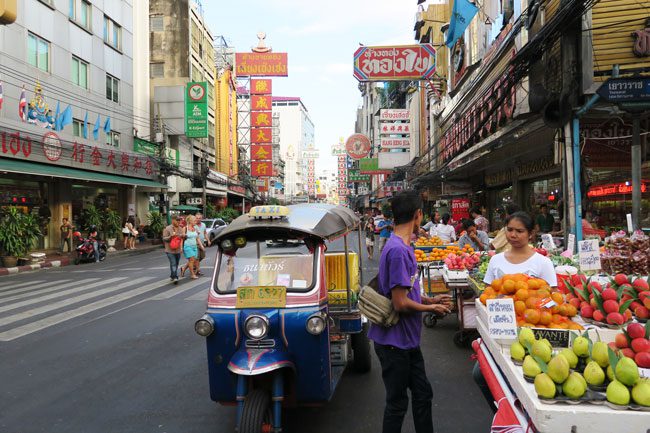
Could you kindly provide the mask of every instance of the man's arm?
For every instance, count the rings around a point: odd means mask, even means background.
[[[441,304],[433,304],[425,305],[414,301],[408,297],[409,288],[397,286],[391,290],[392,296],[392,303],[395,310],[400,313],[417,312],[435,312],[441,314],[447,314],[450,312],[449,308]]]

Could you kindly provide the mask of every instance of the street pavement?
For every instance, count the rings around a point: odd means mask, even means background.
[[[55,268],[0,278],[0,433],[91,433],[181,433],[234,432],[235,408],[216,405],[209,397],[205,340],[194,333],[193,324],[204,312],[210,277],[193,280],[186,278],[177,285],[170,284],[168,262],[161,250],[130,257],[110,257],[103,263]],[[434,389],[434,424],[437,433],[488,432],[493,414],[471,378],[471,351],[454,346],[452,338],[458,326],[456,316],[452,315],[440,321],[434,329],[423,329],[422,344],[428,375]],[[330,403],[320,408],[289,409],[284,412],[285,432],[295,433],[336,431],[374,433],[381,431],[384,391],[378,362],[374,357],[372,372],[362,375],[347,372]],[[364,262],[364,281],[377,274],[377,259]],[[208,263],[204,262],[203,270],[211,273],[216,249],[210,248]],[[414,432],[410,412],[406,417],[403,432]],[[340,239],[330,248],[342,249]]]

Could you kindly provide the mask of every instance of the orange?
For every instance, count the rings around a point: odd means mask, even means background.
[[[543,284],[539,286],[541,287],[538,289],[542,290],[546,290],[550,292],[551,290],[550,286],[545,282],[543,282]]]
[[[531,323],[527,323],[527,322],[523,324],[520,326],[525,327],[529,327],[531,328],[535,326],[535,325]]]
[[[580,324],[573,322],[569,322],[569,329],[574,330],[580,330],[584,329]]]
[[[566,306],[567,316],[569,317],[573,317],[577,315],[577,309],[574,305],[568,304]]]
[[[517,281],[515,284],[516,291],[517,290],[521,290],[523,289],[528,290],[529,288],[528,284],[525,282],[521,281]]]
[[[496,291],[490,286],[489,286],[487,287],[486,287],[483,293],[485,293],[489,296],[494,296],[496,295]]]
[[[555,292],[551,294],[551,297],[556,304],[560,305],[564,303],[564,299],[561,293],[557,292]]]
[[[539,323],[543,325],[550,325],[548,324],[552,323],[552,313],[548,311],[544,310],[546,311],[542,311],[540,315],[540,319]]]
[[[512,274],[507,274],[502,277],[502,278],[505,283],[506,280],[510,280],[515,281],[514,279],[514,275]]]
[[[554,305],[556,306],[551,307],[551,312],[554,314],[559,314],[559,305]]]
[[[526,309],[524,313],[524,317],[527,323],[535,324],[539,323],[540,319],[540,311],[536,309]]]
[[[525,310],[526,310],[526,306],[524,302],[520,300],[519,300],[514,303],[514,305],[515,311],[517,315],[523,315]]]
[[[507,294],[510,294],[515,292],[515,289],[516,285],[514,281],[510,280],[504,280],[503,285],[503,289],[502,291]]]
[[[569,329],[569,324],[565,322],[557,324],[557,327],[560,329]]]
[[[529,293],[527,289],[519,289],[515,294],[515,299],[519,301],[524,301],[529,297]]]
[[[518,319],[517,322],[517,326],[520,327],[524,326],[526,322],[522,319]]]
[[[561,323],[564,319],[561,315],[557,314],[553,314],[552,321],[554,323]]]
[[[539,288],[540,286],[540,285],[537,279],[531,279],[526,283],[528,284],[528,288],[531,289],[535,290]]]
[[[563,304],[559,306],[559,314],[563,316],[567,316],[568,315],[568,311],[567,307],[571,305],[569,304]]]
[[[529,278],[527,275],[523,274],[516,274],[511,278],[516,281],[520,281],[524,282],[528,280]]]
[[[537,304],[539,300],[539,298],[531,296],[525,301],[527,308],[537,308]]]
[[[488,295],[484,292],[485,293],[481,294],[479,298],[481,303],[485,305],[486,305],[486,300],[488,299]]]
[[[491,284],[492,287],[497,291],[501,291],[502,287],[502,279],[498,278],[494,280],[493,280]]]

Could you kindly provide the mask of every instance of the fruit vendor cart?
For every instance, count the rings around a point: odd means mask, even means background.
[[[459,347],[468,347],[476,336],[476,314],[475,299],[477,294],[470,282],[468,270],[458,271],[450,270],[444,267],[442,272],[444,284],[451,293],[456,307],[459,330],[454,334],[453,341]]]

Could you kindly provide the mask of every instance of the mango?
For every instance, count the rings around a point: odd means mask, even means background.
[[[587,338],[581,336],[576,338],[573,342],[572,348],[575,354],[579,357],[585,357],[589,356],[589,343]]]
[[[543,373],[536,376],[534,383],[535,389],[539,397],[546,398],[550,399],[555,397],[556,391],[556,386],[552,379],[547,375],[547,374]]]
[[[650,379],[642,379],[633,387],[631,395],[634,402],[642,406],[650,407]]]
[[[531,378],[535,378],[537,376],[542,372],[540,367],[538,363],[528,354],[524,359],[522,367],[524,375]]]
[[[585,394],[587,387],[585,380],[580,374],[576,372],[572,372],[563,384],[562,387],[563,393],[567,396],[572,399],[579,399]]]
[[[571,369],[575,369],[578,363],[578,358],[572,350],[568,348],[564,348],[559,354],[561,356],[565,357],[567,360]]]
[[[605,374],[603,370],[597,362],[593,361],[586,365],[586,367],[583,373],[585,379],[588,384],[597,386],[603,384],[605,379]]]
[[[606,396],[608,401],[614,404],[621,405],[625,405],[629,404],[630,398],[630,393],[627,387],[622,383],[614,379],[608,386],[606,392]]]
[[[552,358],[548,365],[548,370],[547,374],[554,382],[560,384],[564,382],[568,378],[570,371],[568,362],[565,357],[559,355]]]
[[[639,378],[639,373],[638,368],[636,364],[632,359],[626,357],[622,357],[618,362],[615,369],[615,374],[616,380],[625,385],[629,386],[633,386],[638,382]]]
[[[518,361],[522,361],[526,355],[526,353],[524,347],[521,343],[517,342],[515,342],[510,346],[510,350],[511,358]]]
[[[594,343],[592,349],[591,358],[596,362],[597,362],[600,367],[605,368],[609,365],[609,359],[608,348],[607,344],[601,341],[599,341]]]

